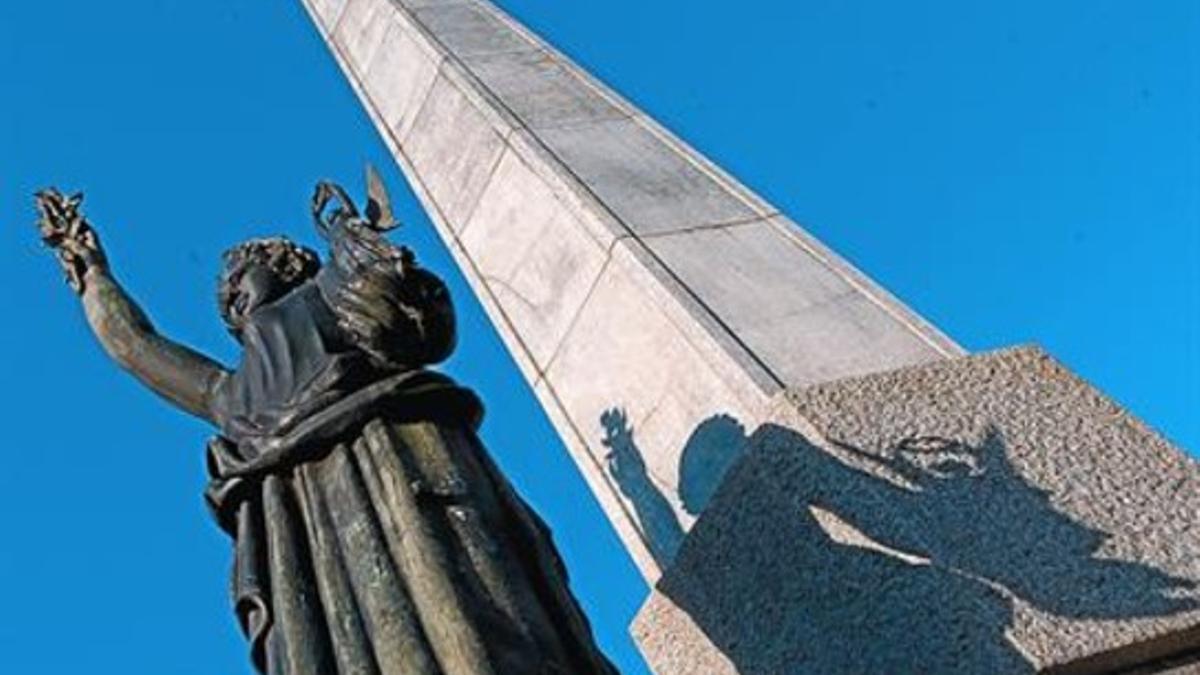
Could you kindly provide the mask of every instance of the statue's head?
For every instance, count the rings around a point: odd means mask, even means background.
[[[282,237],[249,240],[224,252],[222,269],[218,281],[218,304],[223,319],[232,334],[239,339],[247,318],[256,309],[281,297],[317,273],[320,267],[319,258],[314,251]]]

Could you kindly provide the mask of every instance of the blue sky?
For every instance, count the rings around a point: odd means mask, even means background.
[[[628,673],[643,668],[625,628],[647,591],[296,0],[124,0],[117,2],[42,0],[0,6],[0,218],[0,310],[8,323],[0,338],[6,441],[0,479],[0,583],[7,612],[0,619],[0,671],[16,673],[248,673],[226,595],[228,545],[204,512],[202,447],[208,430],[156,400],[106,362],[86,331],[74,299],[35,240],[30,194],[47,183],[88,192],[87,210],[105,238],[115,270],[167,333],[232,363],[236,353],[215,312],[213,283],[221,250],[249,236],[283,233],[313,243],[304,210],[314,180],[329,176],[359,192],[363,162],[375,162],[393,188],[406,227],[397,235],[452,283],[464,338],[446,370],[479,390],[490,408],[483,437],[507,472],[551,524],[604,647]],[[612,0],[596,3],[502,0],[500,4],[776,204],[972,351],[1036,340],[1180,445],[1200,450],[1200,128],[1200,5],[1193,0],[1012,2],[752,1],[740,3]]]

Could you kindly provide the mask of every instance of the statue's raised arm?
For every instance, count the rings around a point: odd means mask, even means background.
[[[79,209],[83,195],[66,196],[52,188],[37,193],[36,200],[40,216],[38,224],[43,242],[55,251],[69,284],[80,296],[90,326],[107,353],[122,367],[157,393],[187,412],[212,421],[211,399],[217,385],[226,374],[225,369],[213,360],[159,335],[146,315],[114,279],[97,235]]]
[[[361,213],[338,185],[321,182],[311,207],[317,229],[330,248],[325,265],[314,251],[280,236],[248,240],[226,251],[217,283],[221,317],[243,350],[236,369],[228,372],[207,358],[162,338],[111,276],[96,234],[79,212],[80,199],[49,190],[38,195],[43,240],[56,251],[71,286],[81,294],[89,322],[107,351],[126,369],[180,407],[213,421],[219,432],[207,446],[207,505],[234,542],[233,603],[255,667],[265,675],[318,675],[442,673],[469,675],[524,673],[615,675],[615,671],[595,645],[587,621],[575,600],[547,528],[512,489],[475,434],[484,412],[476,394],[427,367],[446,358],[456,343],[453,308],[445,284],[404,247],[390,243],[383,234],[396,226],[380,179],[368,173],[368,201]]]

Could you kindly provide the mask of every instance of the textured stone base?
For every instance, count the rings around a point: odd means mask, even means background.
[[[1021,348],[856,378],[788,392],[774,417],[753,434],[747,454],[732,468],[633,627],[655,672],[833,673],[842,672],[1107,672],[1127,668],[1178,668],[1200,649],[1200,472],[1195,462],[1037,348]]]

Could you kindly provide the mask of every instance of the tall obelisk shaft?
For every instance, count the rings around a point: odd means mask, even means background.
[[[489,3],[470,0],[304,0],[372,118],[633,556],[649,580],[657,578],[666,551],[650,549],[644,520],[654,516],[630,500],[609,469],[602,416],[611,409],[623,410],[646,466],[645,481],[664,496],[663,516],[685,530],[694,518],[678,499],[680,455],[694,427],[716,414],[728,415],[752,430],[782,389],[961,355],[959,347],[767,203]]]

